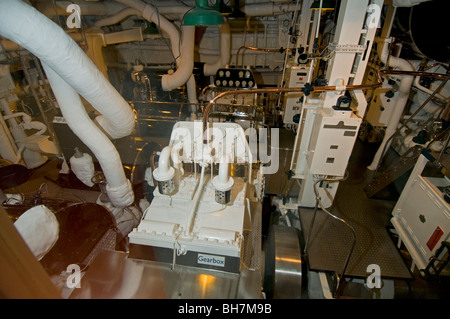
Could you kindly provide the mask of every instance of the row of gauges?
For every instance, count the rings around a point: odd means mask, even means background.
[[[215,86],[218,87],[244,88],[251,88],[255,87],[255,82],[252,71],[248,69],[236,68],[230,68],[228,69],[219,69],[216,74],[214,81]]]

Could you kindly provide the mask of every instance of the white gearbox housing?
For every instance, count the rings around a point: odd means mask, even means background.
[[[129,234],[130,248],[130,257],[175,263],[204,268],[209,268],[231,272],[239,272],[242,250],[244,226],[246,216],[250,216],[250,208],[246,199],[247,187],[247,180],[243,177],[233,176],[227,205],[216,201],[216,184],[210,171],[206,173],[198,171],[183,173],[177,182],[176,193],[169,195],[161,194],[157,187],[154,192],[154,198],[145,212],[140,224]],[[180,167],[179,162],[190,163],[200,163],[202,169],[220,164],[226,151],[227,159],[239,158],[241,163],[248,161],[251,156],[244,155],[249,151],[243,130],[239,125],[232,123],[214,123],[213,127],[216,138],[211,137],[211,141],[200,148],[195,138],[203,135],[195,130],[202,127],[198,122],[180,122],[175,125],[171,138],[172,158],[174,167]],[[225,137],[233,134],[231,145],[226,146]],[[183,139],[191,138],[190,143],[177,144]],[[181,157],[179,150],[183,148]],[[197,141],[203,145],[203,140]],[[217,140],[218,135],[222,141]]]

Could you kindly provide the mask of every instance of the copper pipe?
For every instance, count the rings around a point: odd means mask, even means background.
[[[206,133],[210,110],[217,100],[225,96],[234,94],[271,93],[290,93],[288,92],[304,93],[303,88],[273,88],[271,89],[247,89],[228,91],[223,92],[214,97],[208,104],[204,110],[203,115],[203,133]],[[344,90],[361,90],[374,89],[380,87],[382,84],[382,75],[401,75],[412,76],[431,77],[441,79],[449,79],[449,75],[434,73],[407,71],[381,70],[377,72],[377,83],[366,85],[350,85],[344,86]],[[336,86],[319,86],[312,88],[312,92],[317,92],[336,91],[341,89]]]
[[[284,53],[288,51],[292,51],[292,49],[282,49],[284,48],[276,49],[270,49],[260,48],[248,46],[241,46],[238,50],[236,56],[236,67],[238,67],[239,54],[241,50],[242,49],[246,50],[250,50],[264,52],[271,52],[276,53],[276,52],[280,53]]]
[[[447,74],[434,73],[415,71],[406,71],[386,70],[381,70],[377,72],[381,74],[392,75],[404,75],[408,76],[408,75],[412,76],[427,77],[431,77],[444,80],[445,79],[449,78],[449,75]]]

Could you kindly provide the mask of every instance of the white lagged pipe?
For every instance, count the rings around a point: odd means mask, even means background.
[[[16,156],[13,155],[11,159],[14,163],[19,163],[23,159],[25,165],[29,168],[34,168],[39,166],[44,163],[48,159],[39,152],[33,150],[27,149],[25,144],[21,144],[19,143],[28,137],[24,130],[24,129],[28,129],[21,126],[16,120],[14,113],[12,112],[6,99],[0,99],[0,108],[3,112],[7,118],[8,123],[7,125],[5,120],[1,115],[0,118],[1,124],[5,133],[10,141],[10,145],[4,144],[4,147],[6,147],[7,152],[11,152],[11,148],[15,152]],[[43,127],[37,128],[42,131]],[[5,141],[1,142],[4,143]],[[8,155],[10,157],[12,156]]]
[[[226,23],[219,26],[220,36],[220,57],[215,63],[209,64],[206,63],[204,66],[204,74],[207,76],[215,75],[218,69],[226,66],[229,62],[231,55],[231,36],[230,27],[228,21]]]
[[[131,205],[134,200],[134,194],[132,190],[131,183],[126,179],[119,155],[114,145],[111,141],[92,121],[86,112],[79,96],[76,91],[46,64],[42,64],[59,105],[62,113],[70,128],[93,153],[99,162],[101,166],[107,182],[107,192],[112,204],[116,207],[125,207]]]
[[[276,3],[268,2],[266,3],[261,3],[247,4],[243,6],[242,11],[248,16],[267,16],[280,15],[286,13],[293,12],[299,9],[296,3],[284,4],[286,3]]]
[[[138,10],[147,21],[155,23],[159,27],[169,36],[172,51],[174,58],[178,61],[180,53],[179,48],[180,43],[180,38],[179,31],[174,24],[169,21],[164,17],[152,6],[140,0],[117,0],[115,1],[132,8]]]
[[[122,21],[131,16],[136,16],[140,17],[142,16],[142,12],[134,8],[126,8],[113,15],[96,21],[95,24],[96,27],[100,27],[113,25],[118,23]]]
[[[170,91],[175,89],[183,85],[188,81],[192,74],[194,65],[194,46],[195,30],[195,26],[182,26],[182,35],[181,52],[180,63],[179,63],[176,71],[172,74],[167,74],[162,76],[162,88],[166,91]]]
[[[162,86],[164,91],[170,91],[182,85],[186,84],[189,101],[191,103],[198,103],[197,99],[196,86],[195,80],[192,74],[194,63],[194,52],[193,54],[194,45],[195,27],[189,27],[188,36],[191,42],[183,45],[184,41],[181,45],[182,49],[181,50],[187,52],[188,56],[183,53],[183,59],[181,56],[180,49],[180,33],[176,26],[163,16],[154,7],[139,0],[115,0],[118,2],[141,12],[144,19],[154,23],[161,28],[161,30],[167,34],[169,38],[171,46],[171,50],[178,68],[176,72],[170,75],[164,75],[162,79]],[[184,12],[188,10],[188,8],[182,7],[177,8],[180,12]],[[189,44],[189,47],[183,49],[183,48]]]
[[[129,105],[97,68],[78,45],[57,25],[35,9],[19,0],[0,1],[0,35],[12,40],[38,57],[41,61],[49,66],[92,105],[96,109],[102,114],[96,120],[111,138],[119,138],[129,135],[134,129],[135,120],[134,115]]]
[[[414,77],[412,76],[402,76],[398,92],[398,97],[394,107],[394,109],[386,128],[384,137],[381,144],[374,157],[371,164],[368,167],[369,170],[376,171],[385,153],[385,151],[390,147],[392,140],[391,138],[397,129],[404,111],[404,109],[408,100]],[[390,56],[388,61],[388,46],[386,40],[383,45],[378,47],[380,48],[378,53],[382,62],[390,67],[399,69],[402,71],[414,71],[414,67],[406,60],[396,57]]]

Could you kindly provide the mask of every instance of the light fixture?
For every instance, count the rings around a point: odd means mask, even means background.
[[[196,7],[187,12],[184,16],[182,24],[189,26],[203,26],[224,24],[225,22],[224,17],[219,12],[208,6],[208,0],[196,0]]]

